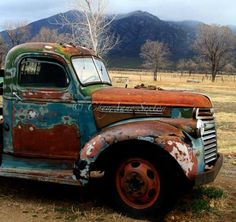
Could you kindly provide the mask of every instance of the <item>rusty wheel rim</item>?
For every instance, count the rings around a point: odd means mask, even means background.
[[[158,173],[155,167],[149,162],[145,160],[137,158],[133,158],[128,160],[122,164],[120,166],[117,171],[116,178],[116,184],[117,190],[122,200],[129,206],[136,209],[145,209],[151,207],[157,200],[159,196],[160,192],[160,178]]]

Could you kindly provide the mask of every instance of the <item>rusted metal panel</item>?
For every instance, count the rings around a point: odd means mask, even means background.
[[[82,150],[81,153],[79,163],[79,175],[77,175],[80,179],[82,183],[86,183],[86,180],[88,180],[89,176],[90,165],[95,162],[98,156],[107,148],[111,145],[117,143],[121,141],[134,140],[140,140],[147,141],[151,143],[156,144],[160,147],[169,152],[172,157],[176,159],[176,160],[180,165],[188,178],[191,179],[197,174],[198,164],[198,160],[193,153],[192,147],[184,141],[185,137],[181,130],[175,127],[168,124],[157,121],[146,121],[144,122],[137,122],[125,124],[106,129],[89,141]]]
[[[198,94],[188,92],[170,91],[157,91],[130,89],[122,88],[108,87],[97,91],[92,94],[92,98],[93,104],[104,105],[110,104],[111,105],[138,105],[155,106],[188,107],[212,107],[211,101],[206,96]]]
[[[72,96],[69,92],[65,92],[57,90],[47,89],[33,90],[35,89],[27,89],[26,91],[22,91],[20,94],[21,97],[27,100],[36,100],[34,99],[41,100],[48,100],[52,101],[57,100],[68,102],[71,101],[73,97]]]
[[[80,181],[76,180],[73,179],[71,170],[61,170],[57,172],[58,171],[42,171],[44,170],[33,171],[30,169],[26,170],[26,169],[0,168],[0,176],[16,178],[28,179],[33,180],[50,182],[62,184],[75,185],[79,186],[80,185]]]
[[[2,154],[2,164],[0,168],[0,176],[20,178],[43,181],[58,183],[66,184],[79,185],[79,181],[73,180],[73,170],[74,160],[53,159],[45,158],[36,158],[20,157],[13,155]]]
[[[81,152],[81,158],[84,159],[89,158],[93,158],[98,155],[103,147],[122,141],[132,140],[135,139],[146,140],[150,142],[160,142],[160,144],[170,138],[176,137],[177,138],[184,138],[182,131],[168,124],[157,121],[147,121],[143,122],[137,122],[125,124],[106,129],[87,143]]]
[[[169,107],[151,106],[144,106],[140,105],[132,106],[122,106],[118,105],[114,106],[110,105],[93,105],[93,110],[96,122],[98,128],[102,128],[108,125],[118,121],[130,119],[134,118],[149,117],[171,117],[171,110]]]
[[[195,132],[196,128],[197,120],[193,119],[179,118],[181,119],[164,118],[160,118],[159,121],[162,122],[167,123],[178,128],[183,130],[191,135],[196,133]]]
[[[50,102],[42,99],[35,99],[31,101],[27,99],[26,101],[24,96],[22,101],[15,101],[12,109],[13,119],[13,150],[16,155],[40,157],[57,158],[70,158],[75,159],[78,157],[80,149],[80,131],[78,117],[78,112],[74,108],[74,103],[64,103],[63,98],[59,102],[52,100]]]
[[[50,158],[75,159],[79,156],[80,139],[77,131],[77,127],[74,125],[56,125],[51,128],[38,128],[34,125],[28,124],[24,124],[19,122],[17,126],[13,130],[13,138],[14,154],[17,155],[29,156]]]

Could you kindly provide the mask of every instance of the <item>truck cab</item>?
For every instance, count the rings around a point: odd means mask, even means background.
[[[109,181],[112,195],[116,203],[123,211],[135,214],[145,215],[154,212],[162,207],[167,200],[171,181],[184,180],[196,185],[207,183],[214,180],[222,164],[222,157],[217,150],[217,141],[213,108],[210,100],[207,96],[183,91],[156,91],[120,88],[113,87],[105,66],[101,59],[88,49],[67,44],[62,45],[51,43],[26,43],[11,49],[6,57],[3,88],[3,102],[1,127],[2,131],[0,176],[13,177],[76,185],[87,185],[92,171],[104,171]]]

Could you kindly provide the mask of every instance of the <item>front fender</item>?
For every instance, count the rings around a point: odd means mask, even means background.
[[[86,184],[88,182],[91,166],[94,162],[95,163],[99,155],[105,150],[112,145],[121,142],[131,140],[136,140],[147,141],[160,147],[170,153],[171,156],[176,159],[188,178],[193,178],[197,173],[197,160],[194,155],[189,143],[188,145],[185,141],[185,136],[183,132],[179,129],[169,124],[158,121],[144,121],[142,122],[134,122],[107,128],[94,137],[87,143],[85,145],[81,151],[80,158],[78,161],[76,161],[74,172],[76,178],[80,180],[82,184]]]

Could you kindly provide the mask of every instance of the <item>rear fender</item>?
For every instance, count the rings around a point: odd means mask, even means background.
[[[89,179],[91,167],[96,161],[101,153],[113,145],[117,143],[125,141],[134,140],[147,141],[167,151],[179,164],[183,170],[186,176],[190,179],[194,177],[197,173],[197,159],[194,155],[191,146],[185,142],[185,136],[181,130],[169,124],[157,121],[145,121],[143,122],[139,122],[129,123],[108,128],[104,130],[99,134],[94,137],[87,143],[85,145],[81,151],[80,155],[80,159],[76,162],[74,170],[74,174],[76,178],[80,180],[82,184],[86,184]],[[122,149],[122,146],[119,148]]]

